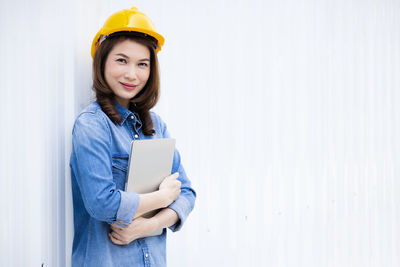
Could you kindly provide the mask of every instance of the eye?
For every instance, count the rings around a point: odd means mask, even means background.
[[[126,59],[123,58],[119,58],[115,60],[118,62],[123,63],[127,63]]]
[[[140,65],[138,66],[144,67],[148,67],[148,64],[143,62],[138,64]]]

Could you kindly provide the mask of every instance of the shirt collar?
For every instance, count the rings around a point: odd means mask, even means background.
[[[140,120],[139,114],[134,110],[132,110],[132,111],[121,105],[115,100],[114,99],[114,103],[117,111],[122,118],[120,125],[124,124],[124,123],[128,117],[132,115],[132,114],[135,115],[136,119],[136,124],[138,124],[139,128],[140,128],[142,124]]]

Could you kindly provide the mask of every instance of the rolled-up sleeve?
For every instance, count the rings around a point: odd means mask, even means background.
[[[113,179],[112,168],[111,143],[111,134],[105,119],[99,114],[88,112],[80,115],[76,121],[73,129],[71,167],[72,171],[77,183],[86,209],[89,214],[96,219],[110,224],[115,223],[122,227],[126,227],[131,223],[133,219],[139,204],[139,197],[137,193],[118,190]]]
[[[168,207],[176,212],[180,220],[175,224],[169,227],[173,232],[180,230],[190,213],[193,209],[195,204],[196,194],[195,190],[192,188],[190,180],[187,176],[183,166],[181,162],[181,157],[179,151],[175,148],[174,155],[173,164],[171,173],[179,172],[179,176],[178,179],[181,183],[181,192],[178,198],[172,203]],[[170,135],[167,129],[166,125],[159,116],[154,114],[159,122],[162,132],[163,138],[170,138]]]

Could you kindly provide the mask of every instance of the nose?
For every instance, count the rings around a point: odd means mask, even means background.
[[[125,78],[128,80],[136,80],[137,76],[137,71],[135,67],[136,66],[129,66],[126,71],[125,74]]]

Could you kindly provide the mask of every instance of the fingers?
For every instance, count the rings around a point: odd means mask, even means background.
[[[110,227],[113,231],[115,231],[119,232],[123,231],[123,228],[115,224],[111,224]]]
[[[169,182],[176,181],[179,176],[179,173],[176,172],[176,173],[170,175],[164,178],[163,182],[160,184],[166,183],[168,184]]]
[[[125,238],[121,235],[118,233],[114,231],[113,230],[110,234],[116,239],[122,242],[126,242]]]
[[[119,245],[125,245],[129,244],[129,241],[124,239],[120,234],[114,231],[112,231],[112,232],[108,234],[110,239],[114,244]]]
[[[171,180],[172,183],[177,185],[180,189],[181,185],[181,182],[177,179],[179,176],[179,172],[178,174],[177,172],[173,174],[166,178],[169,180]]]
[[[110,241],[111,239],[111,242],[117,245],[124,245],[126,244],[121,241],[117,239],[110,233],[108,234]]]
[[[174,180],[178,178],[179,177],[179,173],[177,172],[173,174],[172,174],[166,178],[169,179]]]
[[[176,172],[176,173],[170,175],[165,178],[164,179],[161,184],[160,183],[159,189],[163,188],[167,188],[171,187],[178,186],[178,182],[180,188],[180,181],[176,179],[179,177],[179,173]]]

